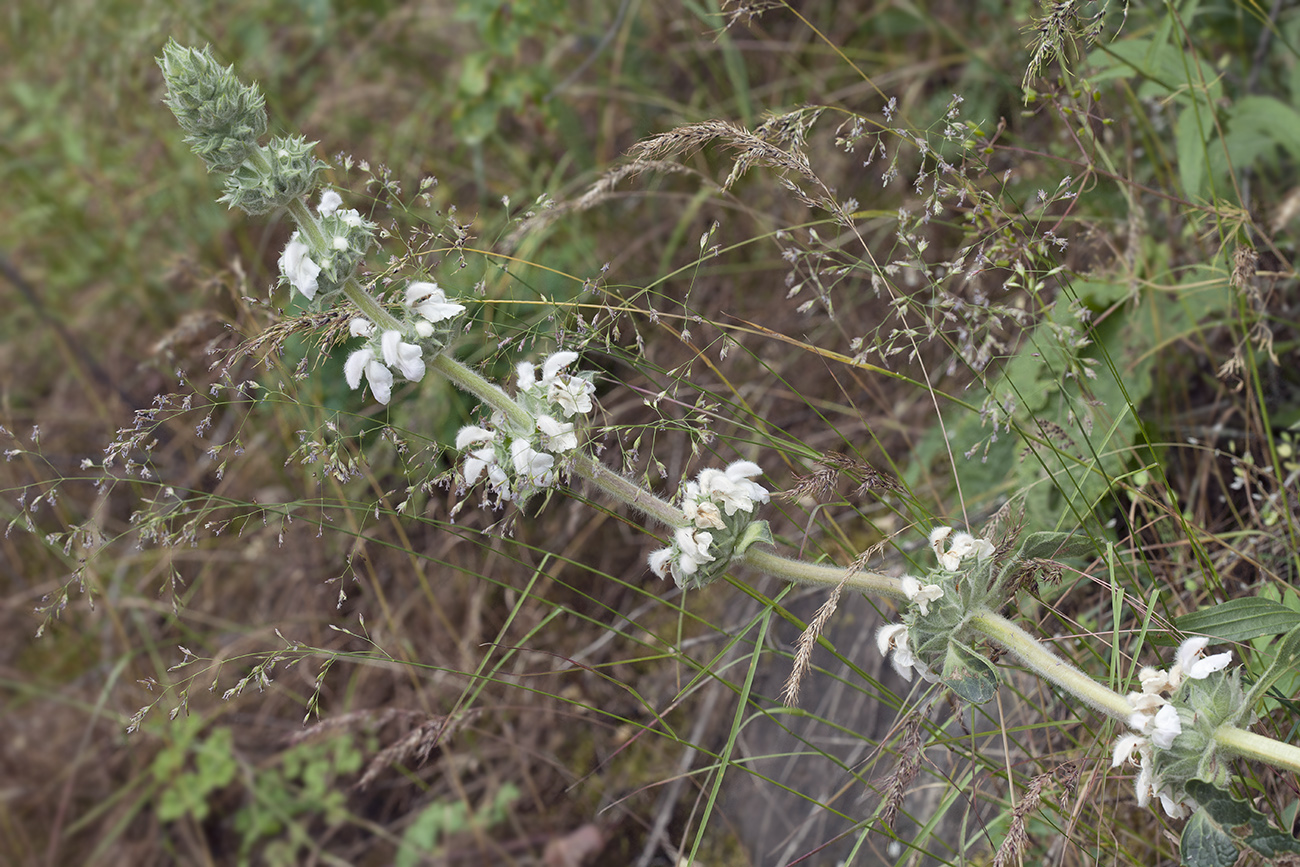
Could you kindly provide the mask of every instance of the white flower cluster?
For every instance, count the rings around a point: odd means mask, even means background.
[[[736,461],[723,470],[708,468],[701,471],[696,480],[686,483],[682,498],[682,508],[691,524],[675,531],[672,545],[654,552],[649,557],[649,566],[658,577],[665,578],[672,574],[679,584],[695,575],[702,565],[716,560],[716,555],[710,551],[723,534],[729,534],[728,549],[734,542],[736,532],[742,524],[747,524],[757,504],[769,502],[769,493],[752,479],[763,472],[758,465],[749,461]]]
[[[470,487],[486,476],[488,485],[499,501],[526,498],[538,490],[551,486],[556,478],[556,458],[578,448],[579,440],[574,421],[560,421],[556,416],[570,418],[592,412],[595,387],[584,375],[564,373],[564,369],[578,359],[578,353],[565,351],[553,354],[543,364],[540,380],[533,364],[524,361],[517,368],[520,403],[534,413],[535,427],[529,431],[512,431],[501,414],[493,414],[493,427],[466,426],[457,434],[456,449],[467,452],[462,467],[462,482]]]
[[[974,555],[980,563],[985,560],[994,553],[995,549],[992,543],[986,540],[974,538],[969,532],[958,532],[954,535],[952,527],[940,526],[933,529],[929,535],[929,542],[941,566],[948,571],[957,571],[960,567],[961,562],[965,557]],[[948,548],[944,549],[944,543],[951,536],[952,540]]]
[[[596,389],[589,378],[565,373],[563,369],[578,359],[578,354],[569,350],[552,354],[543,364],[540,379],[534,365],[529,362],[521,362],[516,369],[520,393],[534,397],[544,403],[558,405],[565,418],[571,418],[576,414],[584,415],[592,411],[592,397]]]
[[[952,527],[940,526],[930,532],[928,539],[940,565],[946,572],[958,571],[964,558],[972,555],[981,563],[994,553],[995,548],[989,541],[975,538],[968,532],[958,532],[954,535]],[[938,682],[939,676],[917,657],[908,644],[909,632],[905,623],[883,625],[877,632],[877,645],[882,655],[888,657],[895,670],[906,680],[911,681],[913,670],[918,671],[929,682]],[[946,593],[940,584],[923,582],[914,576],[906,575],[901,580],[901,588],[909,602],[914,604],[921,617],[928,616],[930,603],[942,599]],[[944,543],[952,536],[951,544],[945,549]]]
[[[342,199],[339,193],[333,190],[323,192],[317,211],[322,218],[321,228],[326,232],[326,251],[315,251],[319,262],[312,258],[313,250],[301,237],[301,231],[294,232],[279,261],[281,271],[294,290],[310,301],[315,298],[322,270],[331,271],[336,257],[363,252],[354,249],[358,244],[357,238],[352,236],[365,234],[366,222],[356,209],[341,209]]]
[[[1138,674],[1143,691],[1128,694],[1127,698],[1134,711],[1126,721],[1133,731],[1120,736],[1115,743],[1112,767],[1118,767],[1127,761],[1134,761],[1140,766],[1135,786],[1138,805],[1146,807],[1154,796],[1158,796],[1167,814],[1173,818],[1183,818],[1196,806],[1194,802],[1175,800],[1170,789],[1157,779],[1154,771],[1153,748],[1169,749],[1182,732],[1182,722],[1177,707],[1169,702],[1162,694],[1174,692],[1185,680],[1202,680],[1228,666],[1231,660],[1231,652],[1202,656],[1209,638],[1191,637],[1182,642],[1176,654],[1174,666],[1167,672],[1146,666]]]
[[[405,379],[412,382],[419,382],[426,371],[420,346],[403,341],[403,332],[396,330],[386,330],[374,340],[378,328],[366,318],[356,318],[350,324],[351,336],[369,338],[369,342],[349,355],[344,367],[345,377],[350,388],[358,389],[364,375],[376,400],[382,404],[390,402],[394,370],[400,372]],[[409,323],[418,338],[426,338],[434,334],[433,324],[458,316],[465,309],[463,305],[450,302],[437,284],[429,282],[411,282],[406,289],[404,304],[411,315]]]

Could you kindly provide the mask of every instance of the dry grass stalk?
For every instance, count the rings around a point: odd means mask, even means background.
[[[922,758],[922,731],[923,717],[921,712],[917,711],[911,714],[906,721],[902,742],[898,751],[899,761],[894,771],[884,782],[885,793],[880,814],[880,821],[887,828],[891,828],[908,787],[918,773]]]
[[[826,601],[818,610],[800,637],[792,671],[782,690],[782,702],[790,708],[797,705],[800,690],[803,679],[811,669],[811,659],[813,650],[826,624],[837,609],[842,590],[848,577],[858,570],[855,566],[846,579],[834,588]]]
[[[1022,798],[1013,810],[1012,817],[1006,836],[996,852],[992,867],[1007,867],[1007,865],[1018,863],[1029,837],[1025,828],[1028,815],[1037,809],[1041,799],[1041,791],[1046,782],[1054,776],[1054,771],[1034,776],[1029,782]]]

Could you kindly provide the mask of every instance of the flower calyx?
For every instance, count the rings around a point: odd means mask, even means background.
[[[763,472],[758,465],[749,461],[736,461],[721,470],[707,467],[683,487],[680,499],[681,507],[690,523],[675,530],[671,544],[652,553],[649,557],[650,569],[662,579],[671,575],[678,587],[689,588],[703,587],[723,576],[732,560],[756,542],[773,543],[768,522],[755,520],[756,506],[769,501],[769,492],[753,480]]]

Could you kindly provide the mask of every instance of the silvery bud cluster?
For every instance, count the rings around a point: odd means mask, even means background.
[[[226,203],[232,208],[238,207],[251,215],[259,215],[286,207],[293,201],[312,194],[318,184],[320,173],[326,165],[314,157],[313,152],[316,142],[311,142],[300,136],[288,137],[276,136],[266,146],[257,148],[250,157],[231,170],[224,182],[225,193],[218,201]]]
[[[166,104],[172,109],[192,148],[207,164],[210,170],[226,173],[225,192],[220,200],[254,215],[285,207],[292,201],[312,193],[324,164],[311,154],[315,144],[300,137],[274,137],[266,147],[258,143],[268,127],[263,97],[257,87],[243,84],[229,67],[221,67],[211,56],[209,49],[188,49],[171,40],[158,61],[167,85]]]
[[[186,135],[186,141],[207,164],[210,170],[230,172],[239,167],[258,146],[258,141],[268,128],[263,96],[256,87],[242,84],[230,67],[222,67],[214,60],[206,47],[201,50],[184,47],[171,40],[158,61],[167,85],[166,104],[170,107]]]
[[[594,385],[589,372],[569,373],[565,369],[580,358],[576,352],[562,351],[549,356],[542,365],[539,377],[535,364],[523,362],[517,366],[517,401],[533,421],[530,428],[523,429],[499,412],[494,414],[490,426],[467,426],[458,432],[456,448],[465,453],[460,480],[467,488],[486,478],[487,488],[498,504],[513,500],[524,502],[536,493],[555,484],[563,456],[573,453],[580,444],[580,424],[593,408]]]
[[[409,284],[405,292],[403,306],[405,312],[402,329],[379,330],[372,321],[362,317],[351,320],[350,329],[352,337],[366,337],[366,344],[350,353],[344,367],[345,377],[351,389],[358,389],[364,378],[376,400],[382,404],[390,402],[395,371],[408,381],[417,382],[423,378],[426,366],[424,352],[428,350],[431,358],[445,347],[452,321],[465,310],[463,305],[449,301],[436,283],[416,281]],[[302,270],[303,262],[295,259],[296,269]],[[286,258],[294,247],[292,240]]]
[[[649,557],[650,569],[662,579],[671,574],[678,587],[703,587],[722,576],[732,560],[756,541],[773,541],[766,521],[753,521],[757,504],[769,502],[769,493],[753,479],[763,472],[758,465],[749,461],[737,461],[722,470],[710,468],[701,471],[695,480],[687,483],[682,491],[681,507],[691,524],[676,529],[671,546],[654,551]]]

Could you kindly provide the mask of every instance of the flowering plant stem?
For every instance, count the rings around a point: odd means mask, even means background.
[[[1233,726],[1223,726],[1215,731],[1214,738],[1219,747],[1223,750],[1234,755],[1263,762],[1278,768],[1284,768],[1296,773],[1300,773],[1300,747],[1270,738]]]
[[[970,614],[968,624],[1009,651],[1029,669],[1094,708],[1124,723],[1135,711],[1127,698],[1099,683],[1051,651],[1021,627],[989,609],[979,609]],[[790,558],[753,546],[736,559],[754,569],[796,583],[848,587],[896,599],[906,599],[899,580],[885,575],[833,565],[815,564]],[[680,528],[688,523],[683,511],[616,473],[592,457],[579,453],[572,458],[571,471],[617,500],[666,525]],[[501,388],[446,354],[438,354],[430,364],[458,387],[476,396],[520,426],[530,429],[534,424],[533,417]],[[1261,761],[1300,773],[1300,748],[1226,725],[1215,732],[1215,741],[1225,753]],[[345,294],[382,329],[391,317],[353,277],[345,285]],[[313,219],[303,206],[304,226]]]

